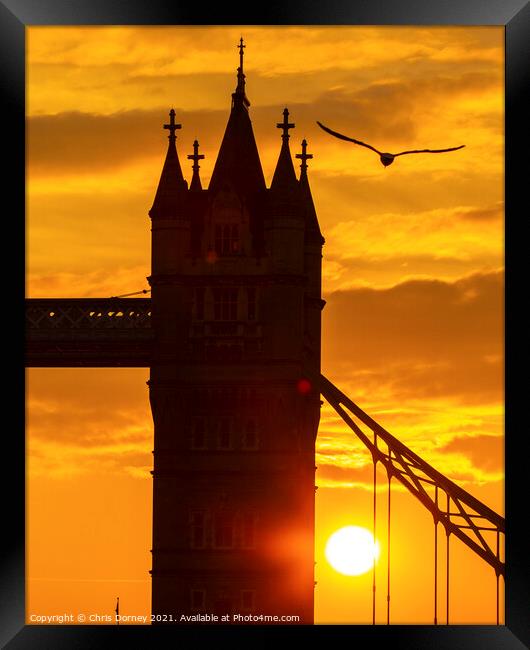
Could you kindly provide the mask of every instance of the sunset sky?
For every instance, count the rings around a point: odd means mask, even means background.
[[[290,141],[293,157],[305,137],[309,145],[309,178],[325,243],[323,263],[323,373],[381,424],[440,471],[503,515],[503,275],[504,29],[500,27],[237,27],[29,27],[27,33],[27,297],[105,297],[146,289],[150,266],[150,222],[148,216],[165,156],[168,134],[161,129],[172,106],[182,127],[176,143],[186,180],[191,181],[192,140],[200,140],[202,184],[207,187],[227,121],[238,62],[237,42],[243,34],[250,114],[267,184],[271,181],[281,142],[277,124],[286,105],[295,124]],[[149,613],[153,429],[148,400],[148,369],[30,369],[27,374],[27,613],[113,612],[118,594],[124,613]],[[357,578],[338,575],[326,562],[323,546],[331,533],[345,525],[371,526],[371,458],[328,405],[324,405],[317,443],[316,623],[371,623],[371,573]],[[392,623],[432,623],[433,519],[411,496],[395,490],[392,529]],[[495,574],[457,540],[452,541],[451,623],[493,623],[495,619]],[[316,120],[385,151],[466,145],[464,149],[446,154],[402,156],[385,169],[372,151],[331,137],[318,128]],[[381,490],[381,557],[378,567],[378,622],[386,622],[386,493]],[[445,591],[440,587],[439,602],[445,604]]]

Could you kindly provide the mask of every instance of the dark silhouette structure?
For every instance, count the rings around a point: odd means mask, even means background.
[[[201,188],[199,142],[193,144],[191,184],[185,181],[177,154],[175,110],[169,112],[169,146],[150,215],[152,222],[151,298],[120,297],[83,299],[26,299],[26,367],[150,367],[149,391],[154,424],[152,610],[157,622],[180,622],[182,614],[257,614],[256,623],[313,623],[314,577],[314,507],[315,445],[322,395],[371,454],[373,462],[373,533],[377,526],[377,463],[387,472],[387,533],[386,622],[390,624],[391,481],[399,483],[433,515],[434,568],[433,621],[438,624],[438,572],[439,538],[445,532],[445,622],[450,620],[450,540],[456,537],[495,571],[497,624],[500,620],[500,579],[505,575],[503,518],[446,477],[395,438],[320,373],[322,238],[307,176],[307,141],[302,141],[300,177],[296,177],[289,145],[289,111],[284,109],[281,123],[281,148],[270,188],[266,186],[251,124],[243,70],[243,40],[229,119],[208,189]],[[372,619],[376,623],[376,568],[373,564]]]
[[[300,616],[300,624],[313,622],[315,446],[320,410],[319,391],[312,389],[305,376],[320,372],[321,301],[321,252],[323,243],[307,178],[307,156],[304,142],[300,180],[296,176],[290,151],[288,109],[283,110],[280,153],[271,186],[267,189],[251,123],[243,69],[243,41],[229,119],[208,189],[202,189],[199,171],[198,141],[194,142],[193,177],[188,189],[177,155],[175,112],[170,112],[168,151],[150,215],[152,222],[152,324],[155,336],[149,385],[154,427],[153,541],[152,598],[153,614],[209,612]]]
[[[401,152],[394,154],[386,152],[381,152],[374,147],[361,141],[357,140],[334,131],[325,126],[321,123],[317,121],[319,127],[336,138],[355,143],[370,149],[379,155],[381,163],[386,167],[393,163],[395,158],[402,155],[418,153],[440,153],[458,150],[466,146],[462,145],[455,147],[435,150],[431,149],[411,150]]]

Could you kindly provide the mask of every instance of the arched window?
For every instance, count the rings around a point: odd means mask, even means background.
[[[190,520],[190,544],[192,548],[197,549],[205,548],[206,536],[206,515],[204,511],[195,511],[191,513]]]
[[[215,225],[214,233],[215,237],[215,252],[220,257],[236,255],[240,252],[240,242],[239,225],[237,224],[219,223]]]
[[[237,321],[238,289],[236,288],[217,288],[213,290],[214,304],[214,321]]]
[[[256,321],[256,287],[247,287],[247,316],[249,321]]]
[[[214,544],[216,548],[223,549],[231,549],[234,545],[234,518],[233,513],[224,510],[216,513],[214,521]]]

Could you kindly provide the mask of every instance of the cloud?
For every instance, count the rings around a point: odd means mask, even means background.
[[[504,453],[504,437],[484,435],[475,435],[477,436],[456,437],[440,449],[442,453],[446,452],[459,454],[469,458],[473,465],[484,470],[495,471],[502,471],[504,467],[503,459]]]
[[[327,305],[324,311],[323,368],[379,420],[414,449],[466,480],[479,480],[490,471],[465,440],[472,434],[485,450],[502,428],[498,414],[502,397],[502,263],[503,37],[502,28],[267,28],[245,27],[247,80],[253,124],[266,178],[271,180],[281,140],[276,125],[286,104],[297,127],[290,137],[293,155],[303,137],[310,141],[310,181],[326,240],[324,270]],[[28,111],[28,291],[30,295],[114,295],[144,288],[149,265],[149,210],[168,144],[162,126],[172,105],[182,125],[177,144],[183,169],[189,180],[188,153],[196,136],[201,142],[203,185],[208,183],[226,123],[234,84],[240,28],[33,28],[29,28]],[[127,468],[141,476],[152,460],[143,450],[152,429],[144,383],[103,380],[91,384],[67,372],[59,382],[49,370],[31,389],[29,423],[32,458],[42,460],[41,467],[62,467],[67,456],[75,467],[99,466],[113,472],[120,453]],[[341,424],[326,414],[319,435],[319,463],[326,481],[366,484],[364,458]],[[384,170],[372,152],[331,138],[316,126],[315,119],[387,150],[466,143],[466,149],[444,156],[406,156]],[[448,465],[435,451],[447,448]]]
[[[323,368],[330,367],[343,376],[363,370],[363,384],[375,387],[385,385],[396,403],[413,398],[449,397],[481,402],[502,401],[503,370],[502,366],[503,344],[503,273],[473,274],[452,283],[435,280],[412,280],[387,289],[361,288],[335,292],[329,295],[324,313],[323,338]]]
[[[29,29],[30,64],[46,63],[62,65],[67,61],[79,66],[131,65],[148,67],[151,62],[153,74],[179,69],[194,75],[207,65],[223,69],[234,64],[237,59],[236,45],[242,32],[246,42],[246,65],[275,74],[289,70],[298,72],[311,67],[318,69],[340,65],[362,67],[367,64],[388,65],[398,60],[424,59],[444,61],[487,61],[496,60],[503,43],[503,30],[498,27],[418,27],[328,26],[157,26],[43,27],[33,26]],[[285,56],[286,49],[291,56]]]
[[[331,464],[327,464],[320,462],[316,476],[316,484],[320,487],[354,487],[366,490],[372,489],[373,473],[373,468],[370,462],[361,468],[344,467],[339,465]]]
[[[463,487],[471,490],[486,483],[500,481],[504,478],[502,459],[502,439],[498,438],[496,446],[481,440],[476,441],[472,457],[467,451],[445,448],[433,457],[422,457],[448,478],[456,482]],[[368,455],[364,464],[356,466],[351,465],[346,454],[343,462],[334,458],[327,460],[325,454],[317,454],[317,460],[318,468],[316,476],[316,484],[320,487],[336,488],[345,487],[353,487],[369,491],[373,491],[373,465]],[[386,492],[387,488],[386,473],[379,465],[377,480],[377,492]],[[406,488],[397,479],[393,481],[392,489],[404,492]],[[494,454],[491,459],[487,459],[488,452]]]
[[[80,173],[131,165],[132,160],[161,154],[161,121],[167,116],[161,112],[134,110],[103,116],[80,112],[68,112],[55,115],[32,116],[28,121],[28,139],[30,172],[36,174],[65,174]]]
[[[152,463],[153,426],[149,407],[147,381],[148,371],[144,369],[66,369],[30,369],[27,376],[27,433],[29,470],[31,474],[64,477],[85,473],[125,471],[132,475],[141,476],[143,470]]]
[[[438,109],[463,96],[468,96],[477,99],[481,94],[498,87],[501,80],[500,76],[479,72],[466,72],[458,74],[434,74],[425,79],[381,81],[376,81],[357,90],[352,77],[350,87],[347,79],[343,87],[328,90],[320,95],[311,108],[320,115],[321,120],[335,130],[360,140],[366,140],[371,144],[381,149],[390,144],[398,143],[405,144],[415,139],[420,123],[418,117],[427,115],[433,109]],[[387,145],[383,142],[373,142],[374,138],[386,139]],[[439,147],[437,143],[426,146]],[[447,143],[442,146],[455,146]]]
[[[59,297],[111,297],[148,289],[148,284],[146,278],[149,274],[149,267],[136,267],[86,271],[85,273],[59,272],[29,273],[27,277],[26,290],[28,297],[35,298],[40,297],[44,298]],[[150,297],[148,293],[140,297]]]
[[[82,446],[96,446],[107,440],[120,443],[135,442],[150,434],[152,428],[146,383],[149,372],[145,369],[104,369],[86,368],[80,369],[62,368],[58,369],[32,369],[28,371],[27,386],[28,427],[33,437]]]
[[[66,479],[85,475],[94,477],[104,475],[117,477],[126,475],[136,479],[144,480],[150,478],[149,472],[152,468],[152,455],[148,450],[149,444],[125,445],[109,444],[99,447],[83,447],[79,445],[60,444],[35,438],[30,440],[27,450],[27,464],[28,472],[31,478],[44,477],[51,479]]]
[[[392,381],[396,368],[384,368],[376,374],[364,369],[360,361],[353,370],[350,364],[345,364],[329,373],[324,365],[323,373],[362,409],[391,434],[432,466],[454,481],[473,489],[491,481],[496,482],[503,480],[502,442],[503,438],[503,409],[501,404],[474,402],[465,396],[456,400],[449,396],[413,394],[401,399],[396,398]],[[324,487],[361,487],[368,490],[372,484],[371,455],[363,443],[326,401],[324,401],[316,444],[317,483]],[[363,432],[372,440],[373,434],[367,426],[352,416]]]
[[[358,89],[355,77],[344,77],[338,87],[327,89],[314,97],[304,99],[282,96],[282,87],[260,93],[264,97],[252,109],[252,116],[258,125],[257,134],[266,142],[275,142],[278,148],[278,135],[274,127],[283,104],[287,101],[298,125],[306,130],[310,125],[315,145],[330,138],[315,127],[315,120],[319,119],[336,129],[384,148],[394,144],[409,147],[415,144],[419,126],[429,110],[440,109],[457,96],[468,96],[478,99],[481,93],[500,88],[500,78],[484,72],[468,72],[450,76],[437,76],[419,81],[371,81]],[[108,114],[78,110],[60,112],[56,114],[30,115],[28,121],[29,167],[35,173],[83,173],[97,168],[104,169],[129,165],[136,159],[144,159],[160,155],[162,120],[166,119],[168,108],[159,103],[160,108],[122,110]],[[176,107],[178,120],[209,148],[211,142],[220,139],[228,116],[229,91],[220,107],[190,107],[187,96],[195,96],[202,86],[211,90],[212,85],[223,85],[219,75],[201,74],[195,82],[198,87],[182,93]],[[182,79],[178,76],[172,79],[165,78],[160,81],[178,88]],[[445,140],[423,143],[423,146],[450,146]],[[286,88],[300,84],[293,78],[284,82]],[[254,82],[258,87],[270,85],[258,77]],[[469,117],[475,112],[471,107]]]
[[[455,216],[464,219],[474,221],[482,222],[496,220],[501,221],[504,215],[504,203],[502,201],[490,206],[465,208],[455,211]]]

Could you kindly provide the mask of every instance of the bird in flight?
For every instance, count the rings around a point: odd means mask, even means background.
[[[351,142],[369,148],[378,154],[382,163],[385,167],[388,166],[394,162],[395,157],[407,154],[418,153],[439,153],[453,151],[463,148],[466,145],[461,145],[457,147],[442,149],[438,149],[434,150],[430,149],[412,150],[404,151],[394,154],[386,152],[381,152],[374,147],[361,141],[354,139],[331,130],[318,121],[316,122],[323,130],[337,138]]]

